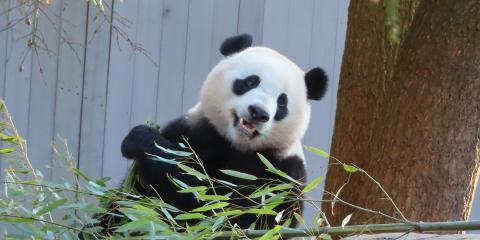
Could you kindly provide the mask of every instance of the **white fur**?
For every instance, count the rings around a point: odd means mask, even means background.
[[[295,154],[304,159],[300,140],[304,135],[309,123],[310,115],[310,105],[307,100],[304,73],[300,68],[286,57],[271,49],[263,47],[250,47],[238,53],[221,60],[209,73],[201,91],[200,102],[189,112],[190,118],[195,119],[199,116],[205,116],[216,128],[222,135],[231,141],[233,146],[240,150],[259,150],[267,148],[277,149],[287,155]],[[248,114],[248,106],[253,104],[260,106],[268,112],[271,120],[256,127],[260,135],[252,139],[233,126],[233,112],[242,117]],[[258,87],[240,96],[235,95],[232,91],[232,86],[235,79],[242,79],[252,75],[258,75],[261,81]],[[288,95],[288,115],[278,122],[273,119],[277,108],[277,97],[283,93]]]

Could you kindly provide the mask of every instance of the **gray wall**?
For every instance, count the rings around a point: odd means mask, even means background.
[[[41,51],[38,57],[34,54],[25,55],[26,45],[24,40],[19,39],[30,30],[25,24],[19,24],[16,28],[0,33],[0,97],[5,99],[20,132],[28,141],[31,159],[47,178],[72,180],[72,176],[48,167],[52,165],[51,143],[58,137],[67,139],[74,157],[79,160],[79,167],[94,177],[111,176],[117,185],[125,174],[128,162],[120,156],[120,142],[132,126],[143,123],[147,120],[154,120],[162,124],[186,111],[196,102],[201,84],[209,70],[221,57],[217,50],[223,38],[239,33],[248,32],[254,36],[254,44],[269,46],[285,54],[305,70],[319,65],[326,70],[331,80],[329,89],[323,101],[313,103],[311,124],[304,143],[329,151],[336,105],[336,95],[345,36],[348,0],[190,0],[143,0],[139,1],[129,0],[114,2],[113,30],[99,14],[97,9],[87,5],[87,1],[69,0],[56,0],[51,7],[53,12],[61,12],[61,16],[52,16],[51,20],[66,31],[60,36],[47,19],[43,18],[40,24],[43,34],[52,54]],[[319,175],[325,175],[327,161],[307,153],[308,171],[311,179]],[[121,27],[132,40],[141,44],[148,54],[133,53],[128,43],[120,37],[116,27]],[[322,194],[320,189],[312,193],[313,198],[320,199]],[[7,18],[12,19],[18,18],[18,11],[13,11]],[[478,199],[474,216],[480,218]],[[4,15],[0,19],[0,26],[5,25],[6,19]],[[4,4],[15,4],[16,0],[7,0]],[[131,21],[125,25],[122,16]],[[17,71],[23,61],[23,72]],[[307,210],[307,218],[314,212]]]

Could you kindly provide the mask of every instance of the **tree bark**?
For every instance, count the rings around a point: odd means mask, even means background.
[[[352,163],[365,170],[383,186],[406,217],[410,220],[433,221],[464,220],[468,218],[479,171],[480,140],[480,0],[445,0],[400,1],[401,33],[401,42],[396,44],[389,41],[385,21],[385,10],[382,5],[360,0],[352,0],[350,4],[346,44],[341,71],[337,110],[331,155],[346,163]],[[327,175],[324,199],[329,200],[348,179],[348,183],[338,195],[341,199],[351,203],[396,217],[400,216],[374,183],[361,173],[348,174],[338,165],[330,164]],[[391,222],[391,220],[337,203],[332,211],[330,202],[322,206],[331,224],[339,224],[346,215],[353,213],[350,223],[368,223]]]

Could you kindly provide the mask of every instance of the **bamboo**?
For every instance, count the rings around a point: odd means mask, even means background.
[[[318,236],[323,233],[331,235],[343,235],[359,233],[382,233],[405,232],[451,231],[480,230],[480,220],[475,220],[473,221],[438,222],[408,222],[404,223],[382,224],[360,225],[354,225],[342,227],[331,227],[309,228],[305,228],[293,229],[289,228],[281,230],[279,233],[282,237],[297,237]],[[262,236],[270,230],[243,230],[243,234],[249,238],[253,238]],[[217,238],[231,238],[231,236],[238,236],[238,232],[228,231],[218,233]]]

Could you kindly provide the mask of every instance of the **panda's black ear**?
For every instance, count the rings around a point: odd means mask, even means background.
[[[220,47],[220,51],[223,56],[227,56],[237,52],[239,52],[251,46],[252,44],[252,36],[248,34],[242,34],[234,36],[228,38],[224,40]]]
[[[325,72],[325,71],[320,68],[317,67],[312,69],[308,72],[305,75],[305,79],[307,90],[307,98],[313,100],[320,100],[324,95],[327,89],[328,78]]]

